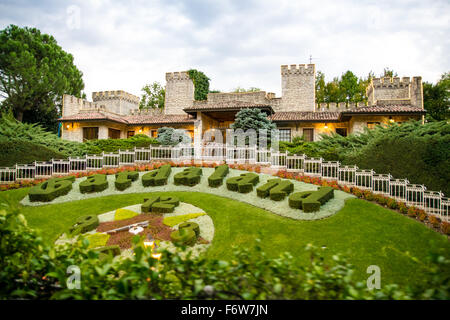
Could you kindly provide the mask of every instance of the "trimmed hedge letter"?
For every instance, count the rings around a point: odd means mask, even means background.
[[[115,185],[116,189],[122,191],[130,187],[132,182],[137,180],[139,176],[139,173],[134,171],[124,171],[116,174],[116,178]]]
[[[182,172],[180,172],[174,175],[174,184],[177,185],[193,186],[199,183],[201,178],[202,173],[202,169],[200,168],[195,167],[185,168]]]
[[[279,179],[270,179],[264,185],[257,188],[257,193],[258,197],[264,198],[270,195],[270,199],[276,201],[281,201],[289,194],[293,191],[293,184],[291,181]]]
[[[170,236],[172,241],[174,244],[183,245],[187,245],[191,246],[195,244],[200,233],[200,229],[198,224],[194,222],[186,222],[179,225],[178,230],[172,232]]]
[[[33,202],[38,201],[47,202],[51,201],[60,196],[65,195],[70,192],[72,188],[72,184],[76,178],[73,175],[68,177],[60,178],[54,178],[44,182],[36,186],[31,188],[28,193],[30,201]]]
[[[318,191],[310,191],[298,192],[294,193],[289,196],[289,206],[292,208],[296,208],[301,209],[305,212],[310,212],[319,211],[321,206],[334,197],[334,189],[331,187],[319,187]]]
[[[163,196],[164,197],[156,196],[152,196],[154,197],[144,199],[144,203],[141,206],[141,213],[147,213],[151,212],[156,213],[169,213],[173,212],[175,208],[179,205],[179,200],[177,197]]]
[[[245,173],[240,175],[240,176],[228,178],[226,182],[227,188],[227,189],[231,191],[237,191],[241,193],[247,193],[252,191],[254,186],[259,182],[259,175],[254,173]]]
[[[108,188],[108,183],[106,175],[102,174],[96,174],[91,176],[90,176],[79,184],[80,191],[81,193],[96,192],[100,192]]]
[[[143,175],[142,178],[142,183],[144,187],[151,186],[159,186],[166,185],[171,172],[171,167],[168,163],[159,168]]]
[[[223,184],[223,180],[225,176],[229,173],[229,169],[228,165],[224,164],[216,167],[214,173],[209,176],[208,179],[208,183],[210,187],[218,187]]]

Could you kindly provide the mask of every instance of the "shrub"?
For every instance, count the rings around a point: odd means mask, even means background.
[[[96,252],[99,253],[99,260],[104,260],[108,258],[108,256],[115,256],[120,255],[121,251],[119,246],[117,245],[112,245],[110,246],[106,246],[99,248],[95,249]]]
[[[240,175],[240,176],[230,178],[226,180],[227,189],[231,191],[237,191],[241,193],[247,193],[252,191],[253,190],[253,186],[257,184],[259,181],[259,175],[254,173],[245,173]]]
[[[145,197],[144,202],[141,206],[141,212],[143,213],[147,213],[151,212],[152,205],[160,200],[160,197],[158,196],[154,196],[150,198],[146,198]]]
[[[399,202],[399,205],[398,203],[400,213],[405,214],[405,215],[408,214],[408,208],[405,203],[401,202]]]
[[[267,183],[261,186],[256,189],[258,196],[264,198],[270,195],[270,199],[276,201],[280,201],[284,199],[287,195],[293,191],[293,183],[287,180],[275,179],[270,179]]]
[[[181,224],[180,224],[178,229],[190,228],[195,232],[196,236],[197,237],[198,237],[200,233],[200,229],[198,224],[194,222],[185,222]]]
[[[100,192],[108,188],[108,183],[107,178],[105,174],[95,174],[93,175],[88,177],[83,181],[79,184],[80,192],[83,193],[96,192]]]
[[[357,197],[359,198],[363,198],[363,194],[362,190],[359,189],[355,187],[352,187],[351,189],[351,193]]]
[[[450,223],[448,222],[442,222],[441,225],[441,231],[446,235],[450,235]]]
[[[142,177],[142,183],[144,187],[151,186],[159,186],[166,185],[171,172],[171,164],[167,164],[162,166],[158,169],[145,174]]]
[[[293,208],[299,208],[301,207],[304,212],[310,212],[319,211],[321,206],[334,197],[334,189],[331,187],[319,187],[318,191],[310,191],[300,192],[292,194],[289,198],[289,205]]]
[[[202,173],[202,169],[201,168],[193,167],[189,167],[178,173],[174,175],[174,184],[177,185],[193,186],[199,183],[201,178]]]
[[[36,186],[31,188],[28,193],[30,201],[34,202],[36,201],[47,202],[51,201],[60,196],[65,195],[70,192],[72,188],[72,184],[75,179],[72,175],[64,178],[56,178],[50,179]]]
[[[208,183],[210,187],[218,187],[223,184],[223,180],[225,176],[229,173],[229,169],[228,165],[224,164],[216,167],[214,173],[209,176],[208,179]]]
[[[416,208],[412,206],[408,208],[407,214],[409,217],[413,217],[416,218],[417,216]]]
[[[438,228],[439,227],[441,223],[441,219],[440,218],[436,216],[431,214],[430,216],[429,214],[429,221],[432,226],[436,228]]]
[[[418,209],[416,211],[417,218],[422,222],[425,221],[428,217],[427,213],[424,210]]]
[[[148,199],[144,199],[144,203],[141,205],[141,209],[142,213],[146,213],[150,212],[157,213],[168,213],[173,212],[175,207],[179,206],[179,199],[176,197],[162,196],[164,197],[157,196],[155,196]]]
[[[195,231],[191,228],[183,228],[173,232],[170,234],[171,240],[174,244],[181,245],[186,245],[190,246],[194,245],[197,239]]]
[[[115,211],[114,220],[118,221],[119,220],[125,220],[133,217],[138,215],[139,214],[131,210],[125,209],[120,208]]]
[[[396,200],[391,198],[388,198],[386,203],[389,208],[394,210],[398,209],[398,204]]]
[[[132,182],[137,180],[139,176],[139,172],[129,171],[122,171],[124,172],[117,173],[116,176],[115,186],[117,190],[122,191],[130,187]]]
[[[364,190],[363,193],[363,198],[368,201],[372,201],[375,200],[374,194],[370,191],[368,190]]]
[[[95,215],[86,215],[88,216],[83,216],[78,218],[73,226],[69,228],[69,233],[72,235],[76,235],[88,232],[93,230],[97,228],[99,224],[99,220],[97,216]]]
[[[172,227],[183,222],[193,219],[197,217],[205,215],[207,213],[193,213],[189,214],[181,215],[165,217],[163,220],[163,223],[168,226],[171,227]]]

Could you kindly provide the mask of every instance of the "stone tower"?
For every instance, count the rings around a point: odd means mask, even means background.
[[[184,71],[185,72],[180,72],[166,73],[165,101],[165,114],[187,114],[182,110],[193,105],[194,97],[194,86],[193,82],[190,78],[188,73]]]
[[[301,64],[299,65],[282,65],[281,68],[282,90],[282,97],[280,107],[275,111],[314,111],[315,101],[315,64]]]
[[[398,78],[400,77],[386,77],[382,78],[373,78],[367,89],[368,103],[370,105],[381,104],[393,104],[391,105],[409,103],[413,106],[423,108],[423,90],[421,77],[413,77],[412,80],[408,77]]]
[[[139,108],[139,104],[140,98],[136,96],[126,92],[122,90],[117,90],[115,91],[108,91],[92,92],[92,98],[93,102],[99,105],[104,105],[107,111],[122,115],[127,115],[132,110]]]

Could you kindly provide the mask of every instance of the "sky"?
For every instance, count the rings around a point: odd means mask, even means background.
[[[264,1],[228,0],[212,1],[202,0],[180,1],[171,0],[123,1],[93,0],[74,1],[48,0],[0,0],[0,30],[11,24],[39,28],[43,33],[52,34],[62,48],[73,55],[75,64],[83,73],[85,92],[90,100],[92,91],[123,90],[139,96],[143,85],[157,81],[165,85],[165,72],[184,71],[192,68],[202,71],[211,79],[210,89],[228,92],[239,86],[244,88],[255,87],[281,95],[280,65],[303,64],[312,61],[329,81],[350,69],[359,77],[365,77],[372,70],[378,77],[386,66],[392,69],[400,76],[422,76],[423,81],[436,82],[442,73],[450,71],[450,0],[363,1],[355,0]]]

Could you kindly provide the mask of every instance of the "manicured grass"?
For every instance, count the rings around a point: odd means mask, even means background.
[[[356,275],[360,281],[367,279],[366,269],[370,265],[378,265],[381,269],[381,284],[393,283],[404,284],[423,280],[426,263],[425,259],[430,250],[450,257],[450,244],[447,238],[427,228],[418,222],[403,216],[398,213],[360,199],[349,199],[344,207],[336,214],[326,219],[313,221],[300,221],[279,216],[257,207],[244,203],[214,195],[196,192],[159,192],[152,195],[166,195],[179,197],[180,201],[190,203],[206,211],[214,221],[215,235],[211,246],[207,253],[208,257],[226,259],[230,256],[233,245],[251,247],[255,244],[255,239],[260,238],[267,254],[277,255],[281,252],[288,251],[301,262],[308,257],[303,249],[306,244],[312,243],[318,246],[327,246],[327,256],[338,253],[345,254],[356,268]],[[41,230],[44,238],[49,241],[54,241],[61,232],[67,230],[79,215],[99,214],[130,205],[141,203],[149,193],[116,195],[37,207],[23,207],[23,212],[30,226]],[[20,189],[0,193],[0,199],[8,195],[16,203],[27,193],[26,189]],[[408,254],[419,259],[416,263]]]

